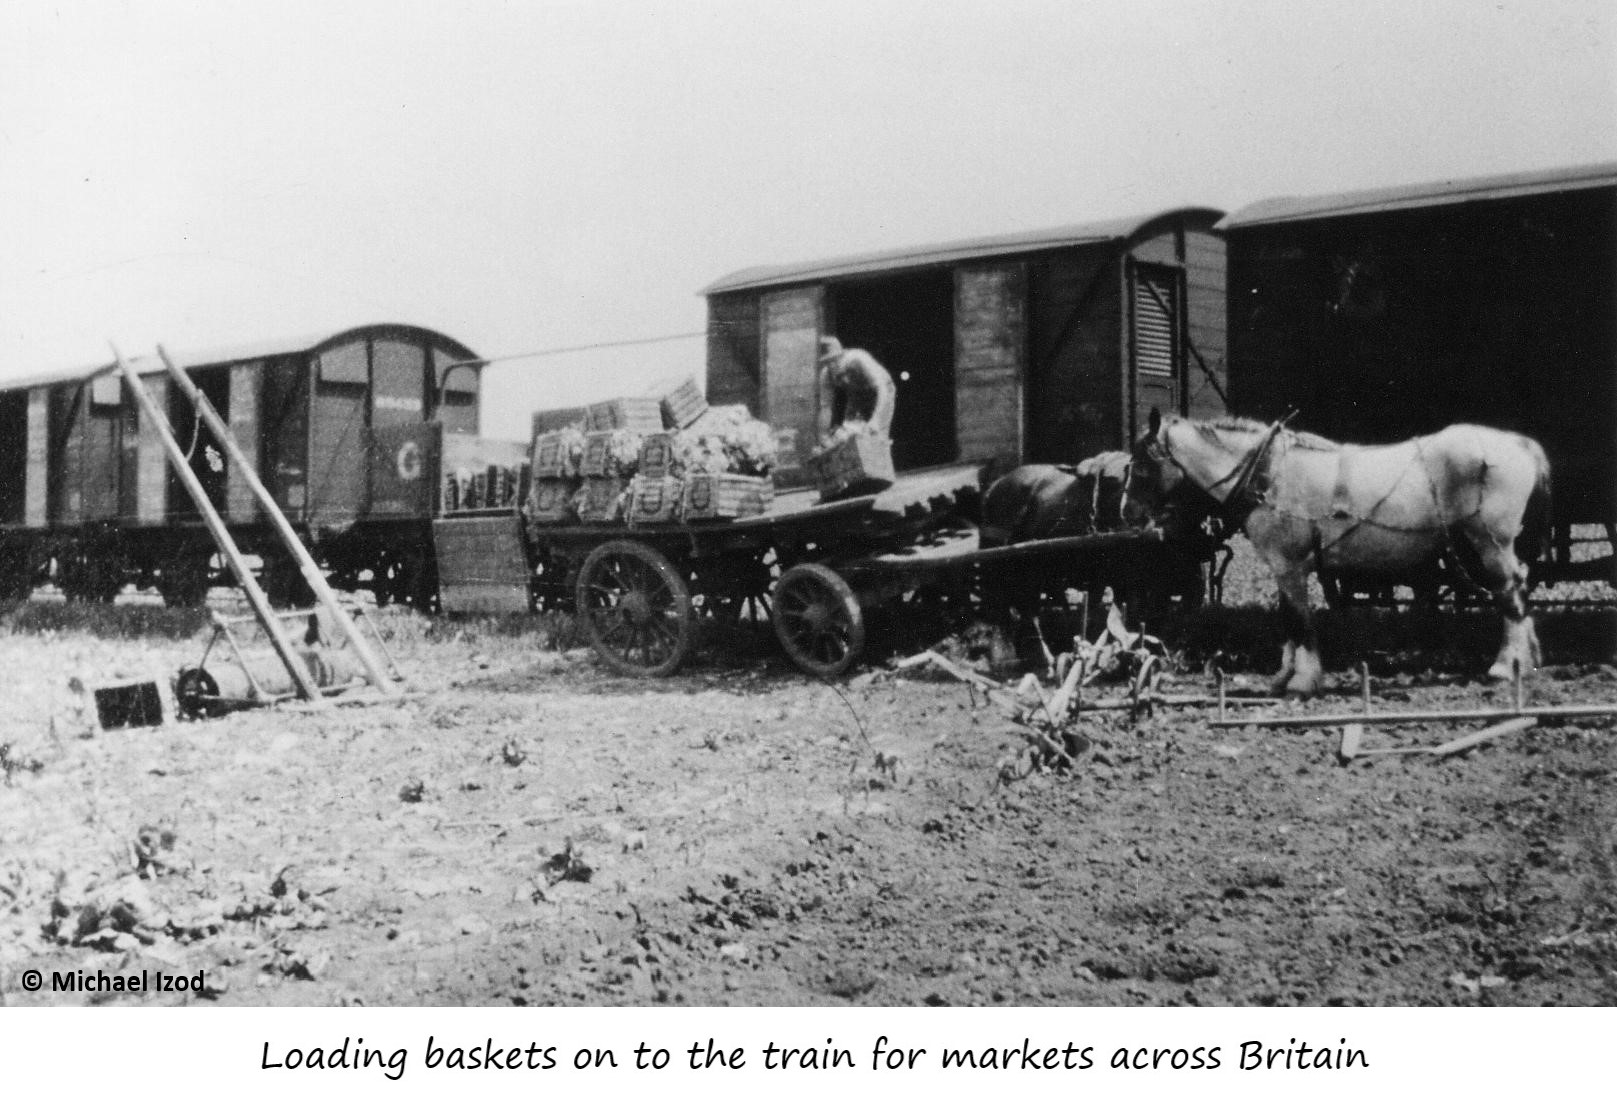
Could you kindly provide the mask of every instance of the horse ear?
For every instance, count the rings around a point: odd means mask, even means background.
[[[1162,416],[1159,408],[1153,407],[1150,412],[1148,423],[1148,434],[1153,437],[1157,435],[1162,423]]]

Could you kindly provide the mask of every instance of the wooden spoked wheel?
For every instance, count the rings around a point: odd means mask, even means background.
[[[29,597],[34,589],[34,569],[28,550],[23,546],[11,547],[0,545],[0,602],[20,601]]]
[[[103,542],[79,541],[58,558],[59,582],[64,595],[69,602],[90,603],[111,603],[121,591],[124,583],[121,559],[115,550]]]
[[[859,601],[845,581],[834,570],[813,562],[794,566],[782,574],[773,591],[772,620],[776,634],[787,655],[802,670],[823,678],[833,678],[846,672],[862,654],[865,643],[865,623]]]
[[[189,547],[180,547],[170,551],[160,564],[157,586],[166,606],[177,608],[197,607],[204,603],[209,587],[209,567],[210,553],[204,549]]]
[[[590,552],[580,569],[576,590],[576,611],[598,655],[612,669],[624,675],[660,677],[674,673],[691,652],[695,632],[691,595],[682,575],[662,553],[636,541],[616,540],[602,544]]]

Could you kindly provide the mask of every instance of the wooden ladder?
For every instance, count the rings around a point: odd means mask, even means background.
[[[401,690],[328,584],[325,577],[241,449],[228,425],[183,369],[159,345],[158,352],[168,372],[244,478],[288,553],[294,558],[321,608],[351,645],[377,695],[397,697]],[[210,533],[243,590],[256,617],[292,679],[300,697],[316,704],[326,701],[301,654],[293,646],[281,618],[273,608],[244,559],[242,553],[173,436],[167,420],[141,382],[138,375],[114,347],[115,362],[148,419],[156,429],[171,464],[201,514]]]

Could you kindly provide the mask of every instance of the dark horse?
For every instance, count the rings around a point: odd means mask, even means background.
[[[982,544],[986,547],[1048,538],[1074,536],[1122,528],[1121,506],[1129,454],[1113,451],[1087,458],[1076,466],[1037,464],[1020,466],[993,483],[984,496],[982,511]]]
[[[1310,695],[1320,689],[1321,667],[1308,604],[1307,575],[1314,571],[1394,579],[1444,557],[1489,591],[1505,620],[1504,641],[1489,676],[1503,679],[1537,664],[1537,642],[1526,606],[1528,570],[1516,550],[1535,554],[1549,520],[1549,464],[1539,443],[1519,434],[1476,425],[1453,425],[1433,434],[1386,446],[1355,446],[1244,419],[1197,421],[1152,413],[1149,431],[1135,444],[1123,511],[1132,524],[1157,523],[1178,509],[1216,518],[1228,531],[1243,530],[1276,579],[1287,640],[1275,690]]]

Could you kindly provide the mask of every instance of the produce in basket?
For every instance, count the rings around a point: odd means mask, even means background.
[[[581,421],[542,435],[536,441],[537,448],[534,459],[537,475],[547,478],[571,478],[580,474],[585,451],[585,424]]]
[[[683,471],[697,473],[729,473],[753,476],[768,476],[774,468],[777,458],[774,431],[765,423],[752,417],[744,406],[711,408],[689,429],[678,434],[677,463]]]

